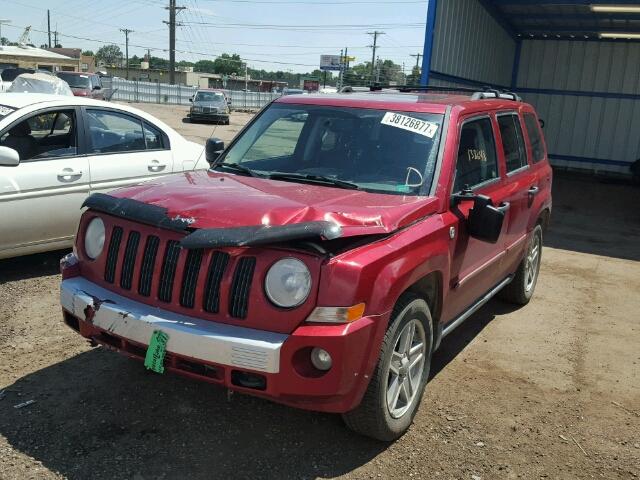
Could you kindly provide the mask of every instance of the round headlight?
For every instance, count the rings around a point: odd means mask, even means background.
[[[276,306],[287,308],[295,307],[303,303],[309,295],[311,288],[311,276],[309,270],[303,262],[294,258],[286,258],[276,262],[268,271],[265,282],[265,290],[268,297]]]
[[[102,253],[105,240],[105,227],[103,222],[100,218],[96,217],[90,221],[85,233],[84,249],[88,257],[95,259]]]

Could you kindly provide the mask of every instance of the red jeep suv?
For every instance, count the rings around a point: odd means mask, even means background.
[[[427,88],[315,96],[284,96],[263,109],[225,149],[221,141],[212,139],[206,144],[210,170],[184,173],[87,198],[73,253],[62,260],[61,301],[66,324],[87,339],[143,361],[154,372],[171,371],[300,408],[341,413],[350,428],[380,440],[392,440],[403,434],[412,422],[427,383],[432,355],[442,340],[494,295],[524,306],[532,297],[539,271],[543,232],[550,216],[552,175],[536,111],[513,94],[491,91],[455,95]]]

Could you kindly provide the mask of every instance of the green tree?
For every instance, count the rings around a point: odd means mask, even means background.
[[[194,71],[208,73],[215,73],[215,65],[213,61],[209,60],[199,60],[201,61],[197,61],[194,65]]]
[[[238,54],[234,54],[230,55],[225,53],[223,53],[213,61],[214,67],[214,73],[230,75],[235,73],[239,76],[244,76],[244,64]]]
[[[82,55],[87,56],[94,56],[94,52],[91,50],[84,50],[86,51],[82,51]]]
[[[420,81],[421,73],[420,69],[417,65],[412,68],[412,70],[411,74],[407,76],[406,83],[408,85],[419,85]]]
[[[121,50],[119,46],[112,44],[101,47],[96,53],[96,59],[103,62],[108,65],[113,65],[119,62],[123,55]]]
[[[169,60],[164,58],[151,56],[149,60],[150,63],[149,68],[151,69],[164,70],[168,70],[169,66]]]

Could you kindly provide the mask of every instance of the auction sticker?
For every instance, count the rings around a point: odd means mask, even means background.
[[[382,124],[399,128],[425,136],[429,138],[433,138],[438,128],[438,124],[433,123],[397,113],[387,111],[381,121]]]

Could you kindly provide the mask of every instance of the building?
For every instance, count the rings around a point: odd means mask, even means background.
[[[78,71],[83,72],[94,73],[96,70],[96,60],[94,56],[83,55],[81,48],[76,48],[57,47],[53,48],[47,48],[46,51],[57,53],[61,55],[76,59],[78,63]]]
[[[545,132],[551,163],[557,167],[575,168],[588,171],[627,174],[631,163],[640,158],[640,19],[637,2],[614,0],[567,1],[553,0],[427,0],[427,24],[421,84],[480,88],[490,85],[515,91],[535,107],[545,123]]]
[[[180,85],[193,86],[201,88],[225,88],[231,90],[244,90],[246,87],[249,91],[270,92],[274,89],[281,89],[287,86],[287,82],[253,79],[247,79],[246,84],[244,77],[235,77],[203,72],[195,72],[185,69],[186,71],[177,70],[175,73],[175,83]],[[128,74],[130,80],[135,80],[149,82],[168,83],[169,79],[169,74],[167,70],[136,68],[130,68]],[[127,78],[127,69],[120,67],[106,67],[108,74],[116,77]]]
[[[78,71],[79,67],[79,60],[51,51],[34,47],[24,46],[0,46],[0,68],[16,67],[46,70],[51,72],[60,71]]]

